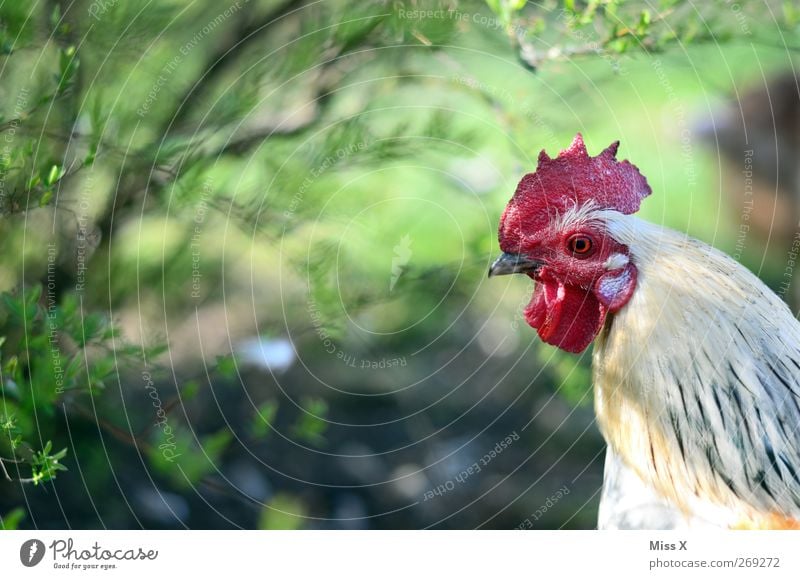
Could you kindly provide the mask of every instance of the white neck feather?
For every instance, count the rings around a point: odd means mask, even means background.
[[[800,328],[788,307],[751,272],[723,253],[689,237],[630,216],[611,211],[598,211],[594,217],[605,223],[610,235],[627,246],[638,272],[637,286],[629,303],[609,320],[595,343],[593,363],[597,420],[610,446],[640,477],[689,511],[698,499],[722,505],[745,517],[758,512],[800,516]]]

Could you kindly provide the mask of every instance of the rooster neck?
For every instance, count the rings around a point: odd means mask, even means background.
[[[609,445],[642,479],[689,514],[702,502],[726,507],[737,520],[759,521],[770,516],[800,518],[800,438],[796,430],[800,424],[800,327],[785,304],[749,271],[727,256],[702,243],[632,217],[609,212],[605,215],[610,233],[628,246],[639,273],[638,285],[629,303],[606,323],[595,343],[593,367],[597,421]]]

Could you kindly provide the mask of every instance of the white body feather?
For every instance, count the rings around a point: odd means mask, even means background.
[[[800,326],[786,305],[753,274],[724,253],[678,233],[614,211],[585,209],[565,218],[603,222],[610,235],[627,246],[638,272],[637,286],[628,304],[608,320],[595,343],[593,366],[598,423],[620,467],[631,469],[645,485],[656,490],[658,495],[689,516],[708,517],[723,527],[745,520],[757,525],[773,517],[800,520]]]
[[[656,529],[669,530],[708,529],[718,527],[728,527],[736,523],[733,512],[708,502],[694,500],[689,514],[666,499],[639,477],[610,447],[606,454],[602,491],[598,515],[598,529],[605,530]]]

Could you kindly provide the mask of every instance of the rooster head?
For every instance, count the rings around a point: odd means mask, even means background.
[[[570,352],[581,352],[592,342],[602,328],[608,313],[615,313],[628,302],[636,286],[637,270],[630,258],[628,248],[611,237],[604,228],[602,220],[596,218],[599,210],[611,210],[630,215],[638,210],[642,199],[651,193],[646,179],[633,164],[615,159],[619,142],[613,143],[597,156],[589,156],[581,135],[577,134],[570,146],[553,159],[541,150],[536,171],[523,177],[501,218],[498,237],[502,254],[489,269],[489,276],[523,272],[536,281],[533,297],[524,313],[526,320],[545,342]]]

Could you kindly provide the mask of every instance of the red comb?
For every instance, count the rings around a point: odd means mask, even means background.
[[[574,207],[592,201],[600,208],[612,209],[629,215],[639,209],[641,200],[650,194],[651,190],[645,178],[634,165],[625,160],[621,162],[616,159],[619,140],[613,143],[594,158],[589,156],[581,134],[577,133],[568,149],[563,150],[555,159],[550,158],[544,150],[540,152],[536,171],[525,175],[520,182],[501,219],[499,235],[501,246],[511,251],[520,245],[523,237],[530,237],[548,225],[552,217]]]

